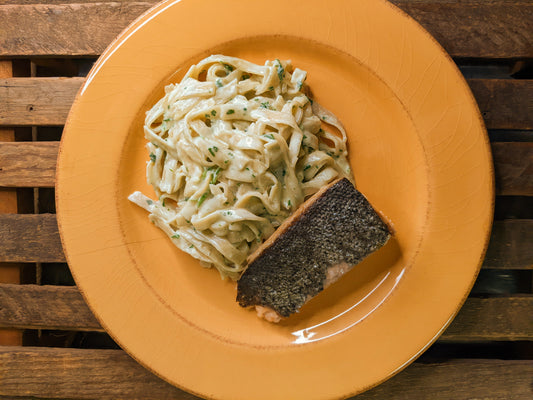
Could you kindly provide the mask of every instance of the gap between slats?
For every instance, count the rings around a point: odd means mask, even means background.
[[[0,32],[0,56],[7,57],[18,56],[48,56],[99,55],[124,28],[147,9],[154,5],[155,1],[143,2],[115,2],[68,4],[14,4],[0,5],[0,20],[11,21]],[[529,22],[533,17],[533,3],[526,1],[514,1],[496,0],[481,2],[445,2],[441,0],[409,1],[403,0],[392,0],[395,4],[425,27],[453,57],[520,58],[533,57],[531,45],[533,41],[533,35]]]
[[[59,147],[59,142],[18,142],[16,143],[0,143],[0,187],[53,187],[55,182],[55,171],[57,154]],[[496,191],[498,195],[533,196],[533,142],[496,142],[491,144],[494,159],[496,180]]]
[[[24,329],[49,329],[87,331],[104,331],[84,301],[78,289],[71,286],[49,286],[0,284],[0,327],[12,327]],[[472,342],[504,340],[533,340],[533,325],[524,316],[533,314],[533,295],[509,295],[500,297],[480,298],[468,298],[461,310],[450,326],[438,340],[450,342]]]
[[[161,399],[196,400],[197,398],[170,385],[143,368],[121,350],[91,350],[25,347],[0,347],[0,396],[29,396],[50,398],[103,399],[127,398],[132,400]],[[530,399],[533,394],[531,379],[533,372],[533,363],[529,360],[462,360],[453,359],[438,363],[414,363],[385,383],[357,397],[356,400],[444,398],[464,399],[481,398],[494,400],[523,399]],[[423,385],[423,396],[419,393]]]
[[[0,80],[0,98],[7,99],[0,104],[0,125],[24,126],[33,125],[64,125],[76,93],[84,81],[84,78],[10,78]],[[533,129],[533,80],[491,79],[467,79],[475,97],[488,129]]]

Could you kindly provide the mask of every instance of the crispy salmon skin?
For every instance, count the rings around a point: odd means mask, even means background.
[[[248,266],[238,281],[237,290],[237,300],[242,307],[256,306],[258,315],[272,322],[278,322],[283,317],[288,317],[299,310],[305,303],[343,275],[367,256],[384,245],[391,236],[388,226],[384,223],[365,197],[358,191],[348,179],[342,178],[323,188],[309,199],[289,218],[284,222],[268,240],[249,257]]]

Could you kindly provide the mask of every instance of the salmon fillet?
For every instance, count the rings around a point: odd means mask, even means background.
[[[279,227],[270,238],[249,257],[248,266],[238,281],[237,290],[237,300],[242,307],[255,306],[259,316],[273,322],[279,322],[282,317],[288,317],[299,310],[308,301],[359,263],[367,256],[381,247],[387,242],[391,234],[388,227],[381,219],[365,197],[358,191],[348,179],[342,178],[323,188],[300,206],[298,210]]]

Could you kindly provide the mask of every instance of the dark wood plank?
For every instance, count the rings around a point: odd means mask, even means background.
[[[475,97],[485,122],[486,126],[490,129],[533,129],[533,80],[490,79],[469,79],[468,83]]]
[[[143,12],[155,4],[155,0],[140,2],[109,2],[97,3],[82,1],[75,5],[65,4],[52,0],[53,4],[30,4],[25,0],[23,5],[15,4],[11,0],[0,6],[0,20],[11,21],[0,32],[0,56],[99,55],[118,33]],[[432,0],[393,0],[393,2],[416,20],[434,36],[452,56],[459,57],[514,58],[533,57],[533,35],[530,23],[533,17],[533,4],[526,0],[454,1]]]
[[[418,400],[435,399],[472,400],[476,399],[491,400],[530,400],[533,396],[533,387],[530,382],[533,375],[533,362],[529,360],[522,361],[506,360],[454,359],[439,363],[414,363],[394,377],[377,387],[351,399],[355,400],[381,400],[385,399],[400,400]]]
[[[533,269],[533,220],[503,220],[494,222],[490,241],[483,264],[483,268],[522,269]]]
[[[64,262],[65,260],[59,235],[56,217],[54,214],[0,214],[0,262]]]
[[[491,144],[495,167],[495,177],[497,184],[497,194],[502,195],[512,195],[533,196],[533,142],[498,142]]]
[[[0,327],[15,327],[23,329],[48,329],[94,331],[104,331],[86,304],[78,289],[71,286],[48,286],[0,284]]]
[[[82,83],[84,82],[84,78],[10,78],[8,79],[0,79],[0,98],[4,100],[0,104],[0,125],[21,125],[25,126],[38,125],[60,125],[64,124],[75,96]]]
[[[533,32],[530,21],[533,20],[533,3],[527,0],[519,1],[491,0],[487,1],[419,0],[391,0],[395,4],[420,23],[444,48],[452,57],[515,58],[529,58],[533,56]]]
[[[133,400],[140,399],[175,399],[184,400],[196,398],[170,385],[146,370],[121,350],[93,350],[21,347],[0,347],[0,396],[33,396],[41,398],[65,398],[111,400],[122,398]]]
[[[102,399],[128,398],[132,400],[151,399],[167,399],[192,400],[197,398],[171,386],[143,368],[121,350],[92,350],[22,347],[0,347],[0,396],[30,396],[51,398]],[[530,399],[533,394],[531,379],[533,372],[533,365],[532,361],[502,360],[450,360],[444,362],[431,364],[415,363],[385,383],[355,398],[356,400],[375,399],[411,400],[432,398],[458,400],[480,398],[493,400]]]
[[[11,78],[9,79],[0,79],[0,98],[6,98],[5,102],[0,102],[0,125],[16,125],[20,126],[37,125],[60,125],[64,124],[75,96],[83,82],[84,78]],[[468,82],[475,96],[488,129],[533,129],[533,80],[489,79],[469,79]]]
[[[439,340],[449,342],[470,342],[520,340],[533,340],[533,296],[529,295],[514,295],[508,296],[485,298],[468,298],[461,310]]]
[[[16,143],[0,143],[0,187],[53,187],[55,179],[55,171],[57,155],[59,147],[59,142],[18,142]]]
[[[103,331],[101,327],[84,301],[81,295],[76,287],[58,286],[16,285],[0,284],[0,327],[39,329],[49,329]],[[514,295],[508,296],[485,298],[469,298],[451,325],[444,333],[439,340],[443,341],[468,342],[502,340],[533,340],[533,324],[524,316],[533,315],[533,295]]]

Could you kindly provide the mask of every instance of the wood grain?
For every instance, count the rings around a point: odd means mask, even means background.
[[[130,2],[121,1],[96,3],[80,1],[79,4],[56,4],[60,1],[52,0],[53,4],[30,4],[25,0],[22,5],[10,1],[0,7],[0,20],[10,21],[0,32],[0,56],[99,55],[124,28],[138,16],[153,5],[156,1]],[[458,1],[426,0],[422,1],[404,0],[394,0],[393,2],[416,20],[432,34],[453,57],[518,58],[533,57],[533,32],[529,22],[533,17],[533,4],[529,1]]]
[[[10,78],[8,79],[0,79],[0,98],[4,99],[0,104],[0,125],[20,125],[24,126],[39,125],[61,125],[65,123],[69,111],[78,90],[84,81],[84,78]]]
[[[489,79],[468,79],[468,83],[476,99],[486,125],[490,129],[533,129],[533,80]]]
[[[510,220],[494,221],[491,237],[485,258],[483,264],[483,268],[520,269],[533,269],[533,220]]]
[[[7,187],[53,187],[55,179],[55,170],[57,157],[59,146],[59,142],[19,142],[15,143],[0,143],[0,186]]]
[[[37,125],[61,125],[65,123],[69,111],[76,94],[85,78],[11,78],[9,79],[0,79],[0,98],[7,99],[0,103],[0,125],[16,125],[20,126]],[[533,129],[533,80],[489,79],[467,79],[472,90],[484,119],[487,129]]]
[[[468,298],[458,314],[439,340],[449,342],[470,342],[520,340],[533,340],[533,295],[513,295],[508,296],[485,298]]]
[[[21,285],[0,284],[0,327],[15,327],[23,329],[48,329],[94,331],[104,331],[86,304],[78,289],[71,286],[55,286]]]
[[[352,399],[353,400],[424,400],[428,399],[449,400],[530,400],[533,396],[533,387],[530,382],[533,375],[533,362],[529,360],[518,361],[502,360],[456,359],[438,363],[414,363],[396,376],[377,387]]]
[[[495,177],[497,184],[497,194],[502,195],[512,195],[533,196],[533,142],[498,142],[491,144],[495,168]],[[531,97],[533,100],[533,91]]]
[[[0,262],[64,262],[65,258],[63,253],[55,215],[51,214],[41,214],[37,215],[29,214],[20,215],[14,214],[0,214],[0,244]],[[533,250],[531,245],[533,232],[533,220],[505,220],[495,222],[491,239],[484,263],[484,268],[521,269],[533,269]]]
[[[0,214],[0,262],[64,262],[65,260],[59,235],[56,217],[54,214]]]
[[[111,400],[119,398],[132,400],[139,399],[175,399],[184,400],[196,398],[170,385],[146,370],[121,350],[93,350],[19,347],[0,347],[0,396],[31,396],[49,398],[63,398]]]
[[[91,331],[99,331],[103,330],[84,301],[81,295],[76,287],[62,286],[15,285],[5,284],[0,284],[0,327],[11,327],[33,329],[53,329]],[[533,323],[523,316],[533,315],[533,295],[514,295],[489,298],[469,298],[451,325],[438,340],[445,341],[475,342],[499,340],[533,340]]]
[[[50,398],[105,399],[127,398],[131,400],[154,399],[166,400],[170,399],[193,400],[197,398],[170,385],[143,368],[121,350],[93,350],[23,347],[0,347],[0,396],[29,396]],[[415,363],[388,381],[374,389],[353,399],[359,400],[382,399],[402,400],[433,399],[452,399],[456,400],[469,399],[513,400],[530,399],[533,394],[531,379],[533,372],[533,363],[529,360],[449,360],[444,362],[427,364]]]

